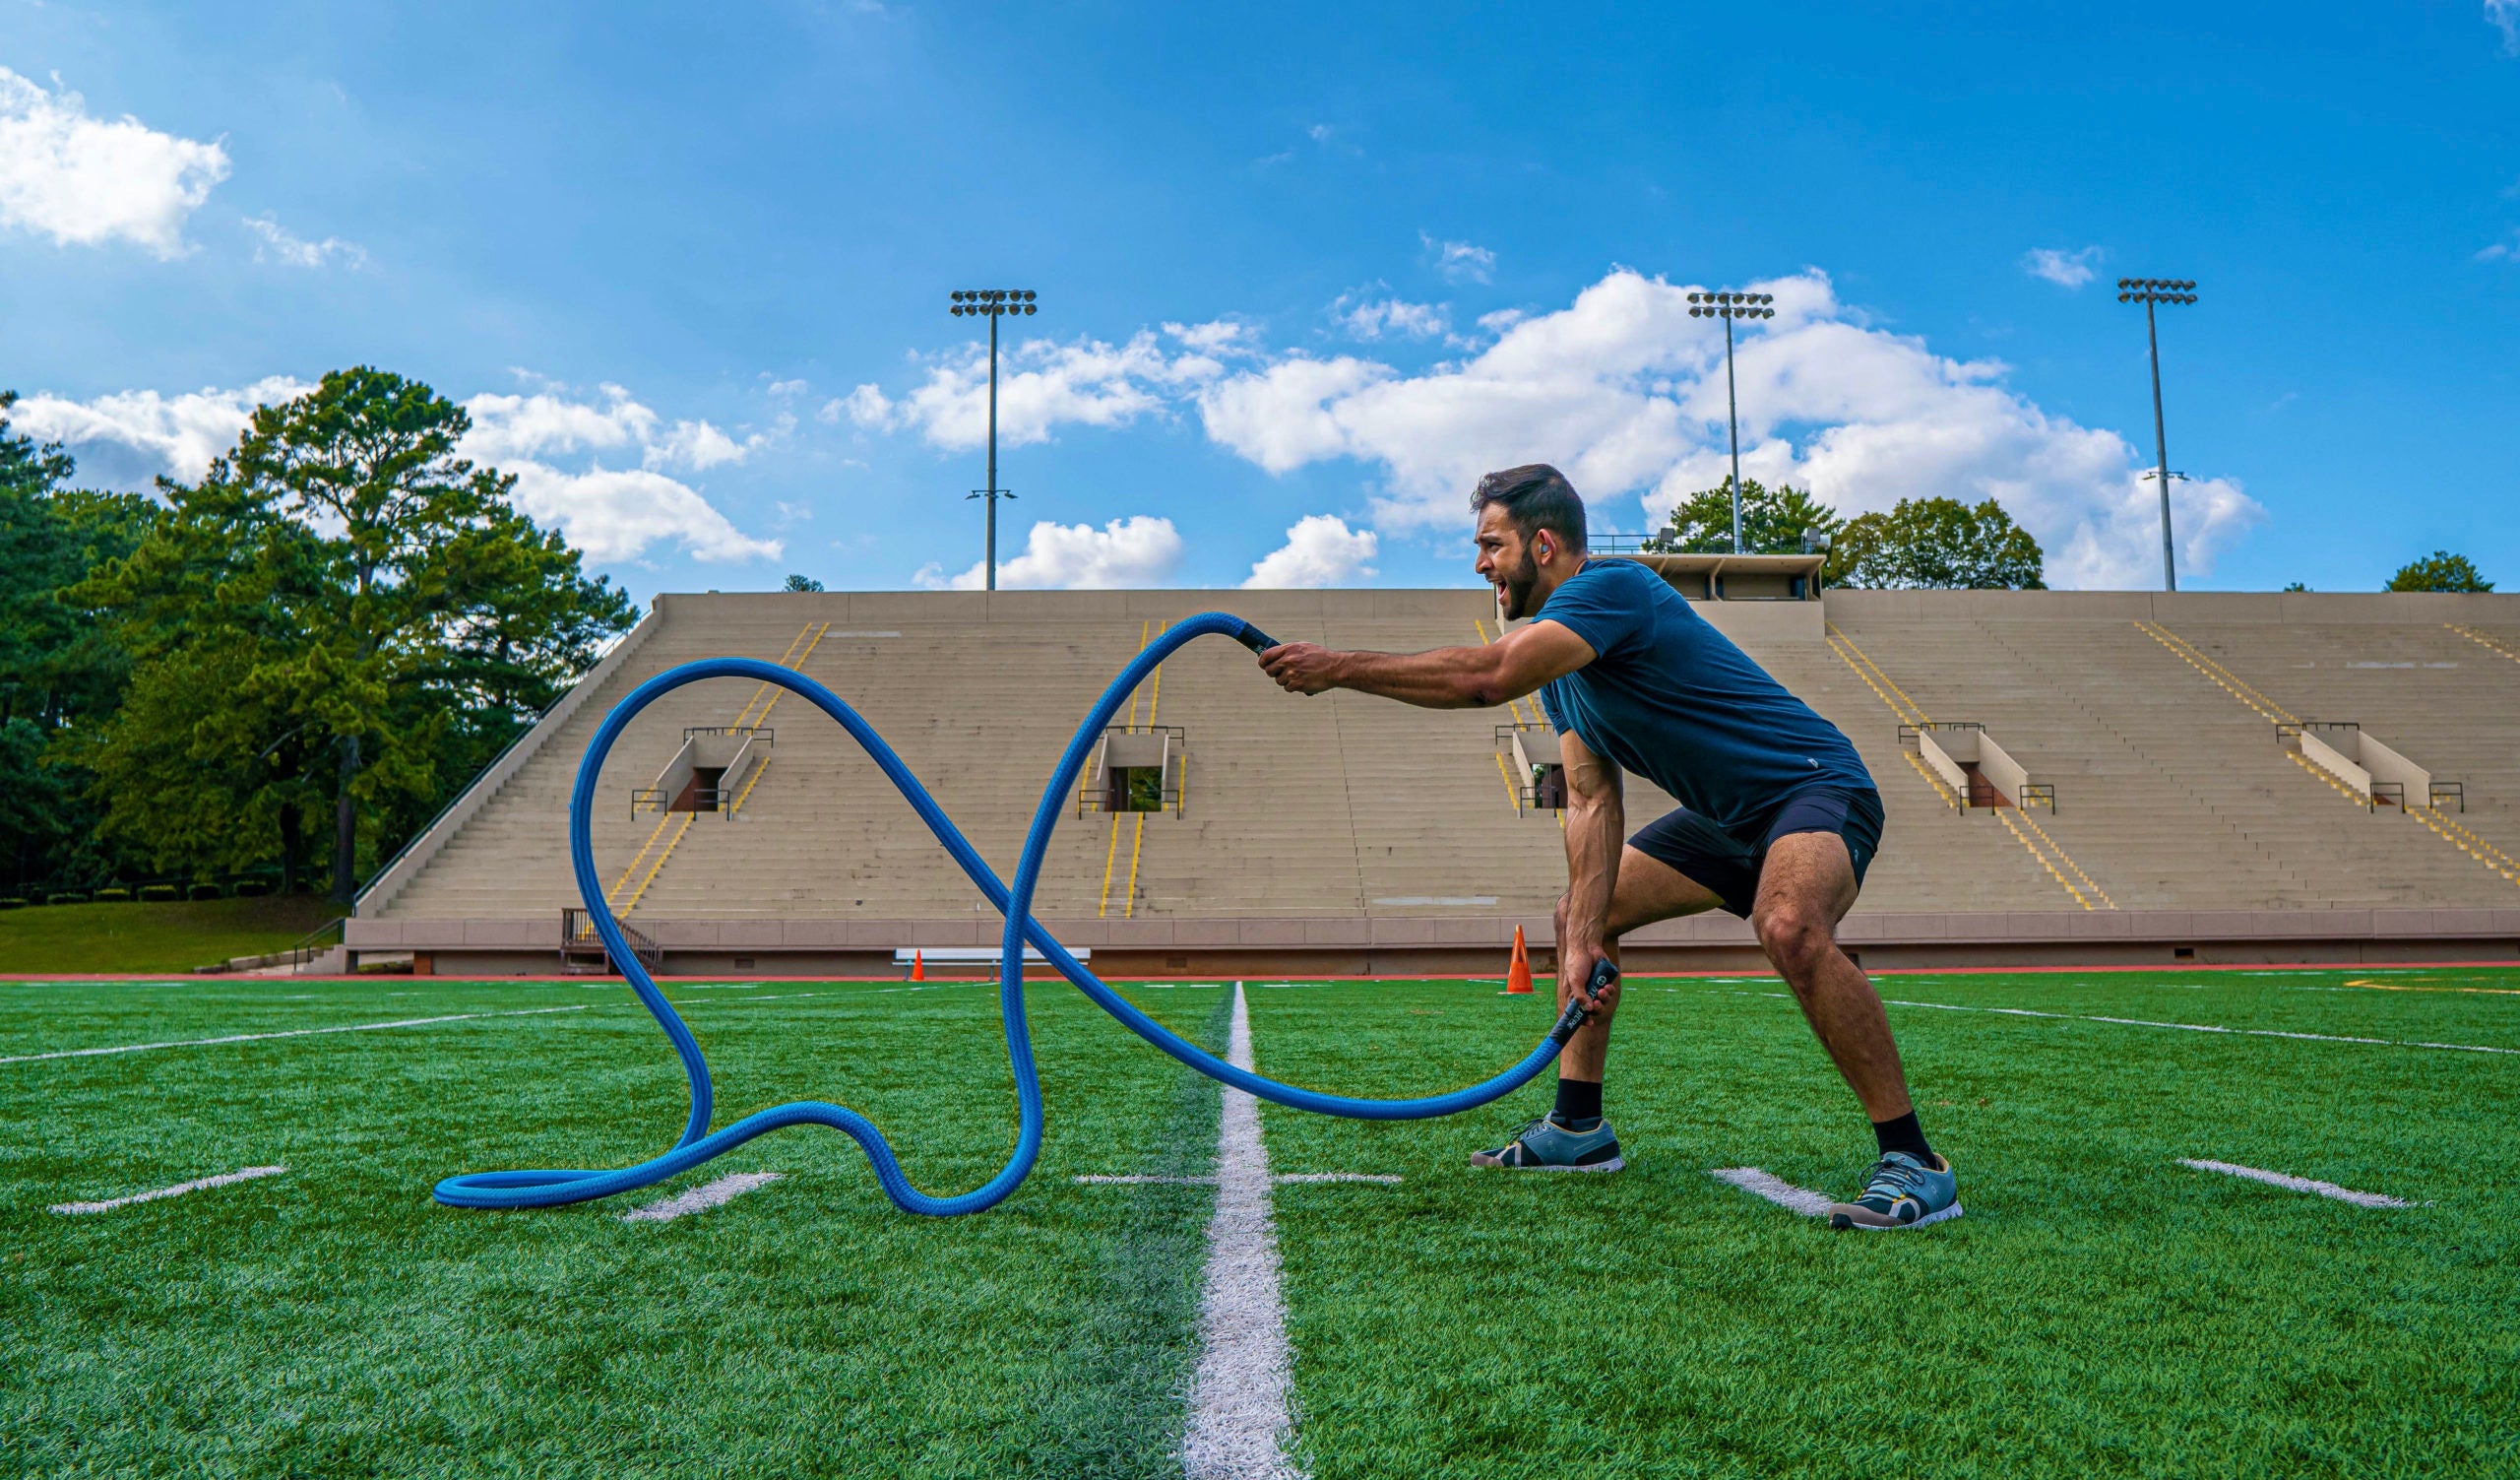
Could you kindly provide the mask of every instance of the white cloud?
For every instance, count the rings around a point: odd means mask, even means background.
[[[242,223],[257,238],[255,261],[275,260],[292,266],[317,269],[337,259],[352,269],[364,265],[368,256],[362,247],[342,238],[329,236],[320,241],[310,241],[297,237],[279,225],[270,212],[261,217],[242,218]]]
[[[788,399],[804,394],[809,388],[808,382],[800,377],[793,379],[771,379],[767,387],[767,394],[776,399]]]
[[[859,384],[847,398],[837,398],[826,403],[817,413],[817,419],[827,423],[836,423],[845,417],[858,426],[873,429],[888,429],[893,416],[893,406],[876,384]]]
[[[1001,352],[998,386],[998,435],[1001,446],[1044,442],[1056,426],[1069,423],[1112,427],[1167,411],[1167,396],[1185,386],[1203,383],[1225,372],[1215,355],[1197,352],[1168,356],[1151,332],[1141,332],[1117,346],[1084,337],[1065,344],[1036,339]],[[822,412],[826,420],[846,415],[859,426],[882,430],[912,429],[935,447],[973,449],[985,441],[987,417],[987,354],[973,347],[929,362],[926,380],[897,399],[887,398],[879,387],[865,384]]]
[[[1525,310],[1517,308],[1504,308],[1482,315],[1476,321],[1480,328],[1492,334],[1501,334],[1528,316]]]
[[[1449,282],[1488,284],[1497,260],[1493,251],[1466,241],[1439,240],[1421,230],[1421,243],[1433,257],[1435,270]]]
[[[2094,264],[2102,255],[2102,248],[2095,245],[2070,252],[2049,248],[2034,248],[2023,257],[2021,265],[2025,273],[2070,290],[2077,290],[2091,282],[2096,275]]]
[[[43,393],[22,399],[10,414],[17,430],[37,440],[63,442],[79,460],[85,482],[136,488],[160,474],[188,483],[205,475],[213,459],[230,452],[255,408],[284,402],[314,388],[286,376],[271,376],[235,390],[210,388],[166,397],[154,390],[114,393],[82,403]]]
[[[634,558],[661,541],[674,541],[704,561],[778,557],[782,545],[745,536],[694,489],[658,469],[667,466],[704,468],[740,459],[776,432],[735,441],[706,421],[676,421],[668,425],[621,387],[605,385],[602,405],[571,400],[560,387],[526,396],[482,395],[465,404],[475,424],[457,449],[461,455],[516,476],[515,503],[540,522],[557,526],[595,561]],[[230,452],[256,406],[283,403],[314,388],[286,376],[273,376],[236,390],[210,389],[168,397],[154,391],[123,392],[82,403],[40,393],[21,401],[10,415],[18,429],[40,440],[61,440],[79,458],[84,481],[137,487],[158,473],[188,482],[201,478],[214,458]],[[644,467],[614,470],[587,458],[587,466],[564,469],[552,461],[605,451],[637,451]]]
[[[2475,260],[2483,262],[2501,261],[2520,261],[2520,228],[2515,228],[2506,239],[2491,243],[2475,254]]]
[[[1644,514],[1657,525],[1685,492],[1719,483],[1726,469],[1724,357],[1720,328],[1687,316],[1684,288],[1622,268],[1583,290],[1569,306],[1507,325],[1496,343],[1477,355],[1411,374],[1360,356],[1282,358],[1205,383],[1194,391],[1210,438],[1273,473],[1343,457],[1380,468],[1383,482],[1371,509],[1382,528],[1454,529],[1467,520],[1463,499],[1481,472],[1536,460],[1556,463],[1595,503],[1641,492]],[[2146,524],[2142,461],[2122,436],[2052,416],[2001,384],[2003,364],[1940,357],[1919,341],[1866,327],[1818,271],[1754,286],[1775,295],[1777,316],[1740,341],[1737,355],[1745,475],[1793,481],[1848,513],[1886,508],[1902,496],[1996,497],[2048,550],[2051,585],[2146,586],[2159,560],[2157,528]],[[2216,555],[2264,516],[2234,481],[2214,480],[2177,485],[2183,567],[2206,576]]]
[[[1372,530],[1351,531],[1344,521],[1331,515],[1305,516],[1288,531],[1288,543],[1253,565],[1251,575],[1242,584],[1244,589],[1313,588],[1351,585],[1371,578],[1377,573],[1371,562],[1377,553],[1378,538]]]
[[[2498,29],[2502,36],[2502,49],[2506,55],[2520,56],[2520,0],[2485,0],[2485,15],[2488,22]]]
[[[181,232],[186,219],[229,173],[229,160],[220,144],[198,142],[152,130],[130,115],[110,121],[89,117],[81,96],[64,88],[56,93],[0,66],[0,225],[40,232],[62,245],[92,245],[119,238],[142,245],[165,260],[187,251]]]
[[[1238,321],[1216,320],[1193,325],[1167,321],[1162,325],[1165,332],[1190,349],[1212,356],[1251,352],[1250,327]]]
[[[500,467],[522,460],[582,452],[636,451],[646,469],[679,468],[694,471],[744,461],[752,452],[782,437],[793,419],[783,415],[770,430],[752,432],[740,442],[707,420],[677,420],[667,425],[654,410],[634,399],[626,388],[607,382],[598,387],[600,403],[575,398],[566,386],[543,380],[544,389],[530,395],[479,394],[464,404],[474,425],[463,444],[465,455]]]
[[[583,472],[565,472],[532,460],[498,464],[517,479],[512,496],[518,508],[541,523],[556,526],[595,562],[612,562],[634,558],[659,542],[675,542],[704,562],[779,558],[783,542],[746,537],[697,491],[670,477],[646,469],[607,470],[598,466]]]
[[[1088,524],[1064,526],[1045,520],[1033,525],[1024,553],[999,565],[998,584],[1002,589],[1122,589],[1164,585],[1179,562],[1184,544],[1169,519],[1140,515],[1109,521],[1101,531]],[[976,590],[984,588],[984,563],[978,562],[948,580],[936,562],[922,567],[913,578],[921,587],[933,590]]]
[[[1395,297],[1373,300],[1356,293],[1343,294],[1328,310],[1335,322],[1355,340],[1372,341],[1390,336],[1421,340],[1443,334],[1450,328],[1445,305],[1413,303]]]

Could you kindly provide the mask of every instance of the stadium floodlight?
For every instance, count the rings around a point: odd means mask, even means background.
[[[1772,294],[1732,291],[1714,292],[1691,291],[1687,295],[1691,317],[1715,317],[1725,320],[1727,347],[1728,414],[1731,432],[1732,552],[1741,554],[1743,547],[1740,506],[1741,484],[1738,452],[1737,402],[1734,385],[1732,320],[1774,318]]]
[[[989,320],[989,357],[986,469],[986,487],[970,493],[967,498],[986,498],[984,572],[985,590],[995,590],[996,503],[1000,498],[1012,499],[1015,494],[996,485],[998,319],[1011,315],[1030,315],[1038,313],[1037,293],[1032,290],[965,290],[951,292],[949,311],[954,316],[982,316]]]
[[[2157,469],[2142,476],[2159,481],[2162,539],[2166,591],[2176,591],[2170,492],[2170,482],[2187,477],[2168,470],[2156,318],[2156,304],[2191,305],[2197,301],[2195,281],[2123,278],[2116,280],[2120,303],[2142,303],[2146,308],[2157,442]]]

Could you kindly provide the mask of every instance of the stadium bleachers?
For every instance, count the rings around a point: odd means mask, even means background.
[[[1703,611],[1854,740],[1883,791],[1887,837],[1847,934],[1907,955],[1971,941],[2119,942],[2168,955],[2171,940],[2398,938],[2450,941],[2520,933],[2520,886],[2505,866],[2520,843],[2507,699],[2520,685],[2520,608],[2509,598],[1830,592],[1823,603],[1704,603]],[[1109,676],[1168,621],[1216,606],[1245,613],[1284,638],[1400,651],[1485,641],[1498,632],[1485,592],[673,595],[513,761],[373,886],[352,926],[353,949],[409,949],[484,969],[526,969],[552,957],[560,910],[577,902],[566,859],[565,804],[584,746],[606,711],[639,682],[684,660],[729,654],[789,661],[862,710],[1003,874],[1062,743]],[[1519,807],[1496,726],[1539,719],[1537,707],[1434,713],[1352,694],[1291,698],[1254,674],[1248,654],[1219,639],[1174,654],[1119,720],[1184,731],[1179,809],[1146,814],[1066,807],[1036,908],[1067,940],[1157,967],[1251,962],[1486,951],[1519,922],[1544,935],[1564,869],[1556,813]],[[993,943],[998,921],[854,744],[804,701],[722,678],[675,691],[629,726],[606,767],[593,840],[612,904],[691,969],[753,970],[874,959],[898,946]],[[2354,722],[2465,790],[2466,812],[2367,810],[2283,745],[2276,716]],[[773,728],[777,745],[735,813],[631,811],[692,728],[741,719]],[[2055,808],[1954,808],[1901,726],[1980,722],[2057,798]],[[1749,936],[1730,919],[1700,919],[1640,932],[1632,945],[1738,959]],[[1631,828],[1671,804],[1631,778]]]

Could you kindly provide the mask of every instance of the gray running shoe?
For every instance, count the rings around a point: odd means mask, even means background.
[[[1932,1166],[1903,1151],[1883,1154],[1869,1173],[1862,1193],[1852,1203],[1832,1203],[1827,1214],[1832,1229],[1859,1228],[1873,1231],[1919,1227],[1962,1216],[1964,1210],[1957,1197],[1956,1175],[1947,1160],[1935,1155]]]
[[[1615,1135],[1606,1119],[1596,1123],[1593,1128],[1579,1132],[1567,1128],[1545,1116],[1528,1123],[1511,1142],[1498,1149],[1473,1152],[1469,1160],[1473,1167],[1593,1173],[1609,1173],[1625,1167]]]

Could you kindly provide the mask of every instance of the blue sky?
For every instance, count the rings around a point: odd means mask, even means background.
[[[1461,497],[1482,468],[1544,458],[1569,469],[1603,528],[1635,532],[1725,466],[1722,342],[1678,305],[1689,289],[1761,287],[1781,308],[1739,351],[1746,465],[1858,511],[1922,492],[1998,497],[2044,540],[2055,585],[2158,585],[2143,322],[2109,288],[2117,275],[2195,278],[2202,302],[2165,311],[2163,352],[2187,588],[2372,590],[2402,560],[2446,546],[2520,583],[2520,0],[2236,8],[2125,5],[2068,22],[2016,6],[1298,7],[946,6],[900,3],[749,7],[143,8],[0,1],[0,386],[21,391],[20,426],[69,440],[94,483],[197,472],[252,402],[357,361],[419,376],[475,412],[473,447],[634,591],[773,586],[791,569],[851,589],[977,579],[976,327],[945,313],[950,289],[1029,287],[1042,306],[1009,341],[1000,552],[1008,585],[1470,584]]]

